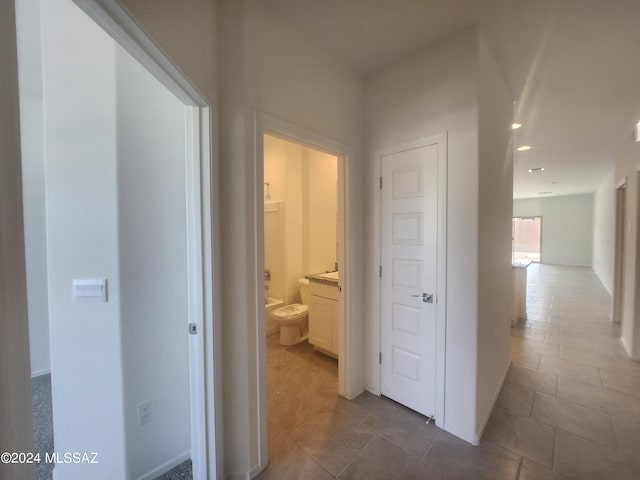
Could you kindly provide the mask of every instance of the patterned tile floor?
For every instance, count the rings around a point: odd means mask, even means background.
[[[316,352],[307,344],[281,348],[277,336],[268,337],[268,401],[270,464],[258,479],[467,479],[471,480],[632,479],[640,479],[640,363],[628,360],[619,342],[620,328],[609,323],[610,297],[590,269],[533,264],[528,271],[528,318],[512,329],[511,349],[513,363],[480,445],[474,447],[425,422],[425,418],[389,400],[365,393],[350,402],[337,396],[337,361]]]

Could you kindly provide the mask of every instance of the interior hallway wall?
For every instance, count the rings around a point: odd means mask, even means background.
[[[615,240],[615,170],[613,169],[602,182],[594,194],[593,247],[593,259],[592,263],[593,269],[604,286],[611,295],[613,291]]]
[[[337,253],[337,167],[338,162],[335,156],[304,147],[303,152],[303,243],[304,249],[303,274],[309,274],[334,270],[334,264],[338,262]]]
[[[374,207],[379,190],[377,186],[378,167],[377,149],[448,133],[447,276],[447,311],[445,429],[470,441],[475,434],[476,422],[477,345],[478,285],[478,148],[478,30],[471,28],[441,41],[413,57],[393,65],[369,78],[366,84],[366,98],[367,144],[370,163],[367,169],[367,236],[369,240],[367,248],[367,288],[366,315],[368,319],[367,340],[367,388],[374,393],[380,393],[380,378],[377,358],[380,344],[379,325],[371,306],[376,304],[379,288],[377,243],[379,224]]]
[[[513,201],[513,217],[536,216],[542,216],[541,263],[560,265],[592,267],[593,257],[593,233],[594,211],[594,198],[593,194],[575,195],[541,198],[517,199]]]
[[[225,252],[222,268],[225,285],[223,311],[224,363],[233,367],[224,378],[225,464],[227,475],[234,479],[258,472],[261,460],[266,461],[265,452],[259,451],[259,431],[258,364],[265,361],[257,357],[259,339],[256,330],[257,306],[253,300],[263,285],[254,267],[256,259],[255,194],[262,191],[257,184],[254,154],[255,139],[254,114],[256,110],[345,144],[351,149],[345,180],[350,186],[350,196],[347,200],[348,236],[352,245],[349,258],[350,283],[346,285],[351,297],[350,320],[355,332],[363,330],[363,288],[360,280],[363,275],[363,259],[361,247],[364,243],[362,141],[363,84],[360,78],[288,25],[257,0],[220,0],[218,4],[221,167],[221,198],[225,208],[222,212],[222,247]],[[355,391],[364,389],[364,340],[357,334],[352,350],[357,374],[351,380]]]
[[[513,190],[513,150],[511,125],[513,121],[513,97],[504,79],[500,67],[481,32],[479,38],[479,182],[478,297],[478,371],[476,409],[476,432],[482,433],[501,388],[510,363],[510,346],[512,302],[504,297],[513,287],[513,277],[511,261],[512,208]]]
[[[32,416],[26,281],[21,176],[20,131],[16,29],[14,1],[0,2],[0,93],[0,366],[0,423],[2,430],[0,437],[0,452],[33,452],[33,423]],[[10,464],[0,463],[0,478],[15,479],[35,479],[35,470],[33,464]]]
[[[154,472],[155,477],[162,466],[177,464],[189,458],[191,449],[188,323],[187,256],[185,108],[183,104],[118,45],[115,52],[116,108],[118,233],[120,288],[120,315],[124,390],[124,417],[128,479],[136,479]],[[149,424],[138,425],[138,404],[152,400],[153,419]]]
[[[126,478],[126,451],[123,400],[123,369],[121,351],[117,205],[115,43],[69,0],[50,0],[41,3],[43,77],[45,108],[46,177],[48,278],[54,438],[57,452],[92,451],[100,452],[100,464],[56,464],[56,476],[70,480],[90,478],[97,479]],[[99,277],[108,279],[108,303],[75,302],[71,294],[72,279]]]

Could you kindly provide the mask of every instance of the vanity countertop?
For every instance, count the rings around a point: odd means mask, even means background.
[[[334,271],[336,272],[331,272],[321,273],[306,275],[305,277],[311,282],[338,287],[339,275],[338,271]]]

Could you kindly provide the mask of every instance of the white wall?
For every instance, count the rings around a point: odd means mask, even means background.
[[[334,270],[334,265],[337,261],[337,172],[338,160],[335,156],[307,148],[303,148],[303,244],[304,248],[303,273],[309,274]]]
[[[593,220],[594,198],[591,194],[543,198],[517,199],[513,201],[513,217],[530,216],[542,216],[541,262],[548,264],[591,267],[593,258]]]
[[[479,40],[479,202],[478,313],[478,360],[476,432],[482,433],[501,388],[510,362],[510,353],[509,349],[512,306],[509,296],[504,294],[514,288],[511,261],[512,204],[513,192],[513,150],[510,126],[513,120],[513,97],[503,78],[500,68],[482,33]]]
[[[254,153],[254,109],[350,146],[353,154],[349,160],[347,175],[350,195],[347,200],[348,236],[353,247],[349,257],[350,282],[347,286],[352,301],[350,319],[356,332],[362,330],[362,291],[363,259],[361,247],[364,243],[362,151],[363,128],[362,121],[363,92],[360,78],[283,22],[257,0],[220,0],[218,4],[221,167],[221,199],[225,208],[221,213],[223,260],[223,311],[224,363],[234,367],[226,370],[223,387],[225,408],[225,469],[230,477],[257,471],[261,453],[258,449],[258,367],[256,324],[256,305],[250,301],[263,288],[254,266],[256,261],[255,196],[257,189]],[[352,380],[355,390],[364,388],[362,336],[357,335],[353,350],[357,374]]]
[[[53,413],[55,448],[59,452],[91,451],[100,452],[100,463],[96,465],[58,464],[55,469],[56,478],[73,479],[101,479],[126,478],[126,465],[121,348],[118,244],[116,144],[115,43],[68,0],[51,0],[42,3],[43,76],[45,105],[47,236]],[[72,278],[101,276],[108,280],[108,303],[81,303],[71,299]]]
[[[622,342],[628,354],[636,360],[640,360],[640,257],[638,250],[639,239],[638,230],[638,225],[640,213],[640,186],[638,182],[640,167],[640,143],[634,143],[630,135],[616,156],[615,177],[615,183],[617,184],[626,180],[626,204],[624,273],[622,325]]]
[[[1,2],[0,7],[0,94],[0,366],[0,423],[2,430],[0,437],[0,452],[33,452],[33,423],[32,419],[25,262],[24,238],[23,233],[19,117],[17,52],[16,47],[16,28],[14,12],[14,2]],[[35,470],[32,464],[0,464],[0,479],[35,479]]]
[[[594,271],[608,292],[612,295],[613,289],[615,241],[615,170],[612,170],[602,182],[594,194],[593,221],[593,255],[592,266]]]
[[[270,183],[271,200],[266,202],[283,202],[285,222],[283,235],[284,249],[286,253],[283,263],[284,279],[279,279],[280,272],[276,272],[276,278],[271,279],[276,292],[283,290],[278,282],[284,282],[284,299],[286,303],[300,302],[298,279],[308,274],[333,270],[336,261],[337,221],[337,157],[281,139],[268,136],[264,149],[264,179]]]
[[[377,271],[379,260],[377,252],[378,224],[374,209],[379,171],[375,153],[378,149],[448,132],[447,304],[445,429],[469,439],[474,436],[476,427],[476,362],[477,358],[478,226],[478,105],[477,94],[478,34],[476,29],[469,29],[444,40],[409,59],[393,65],[369,78],[366,85],[366,109],[368,158],[367,175],[367,285],[366,316],[368,320],[367,339],[367,388],[375,393],[380,391],[377,356],[379,347],[379,327],[371,306],[377,302],[379,283]]]
[[[25,233],[25,246],[27,279],[31,364],[32,377],[46,373],[50,370],[49,328],[47,289],[45,213],[45,191],[44,168],[42,74],[40,19],[40,2],[36,0],[21,0],[16,3],[16,12],[18,27],[18,52],[20,87],[20,114],[22,161],[23,199]]]
[[[121,48],[116,48],[116,66],[117,184],[120,286],[120,313],[124,391],[124,406],[128,478],[136,479],[169,462],[189,459],[190,445],[190,410],[187,318],[187,250],[185,148],[185,106]],[[153,399],[154,420],[139,427],[137,419],[137,404]]]

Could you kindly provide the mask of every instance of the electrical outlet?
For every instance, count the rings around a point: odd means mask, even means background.
[[[151,422],[153,419],[153,404],[152,400],[147,400],[149,401],[143,402],[138,404],[138,425],[140,426],[147,423]]]

